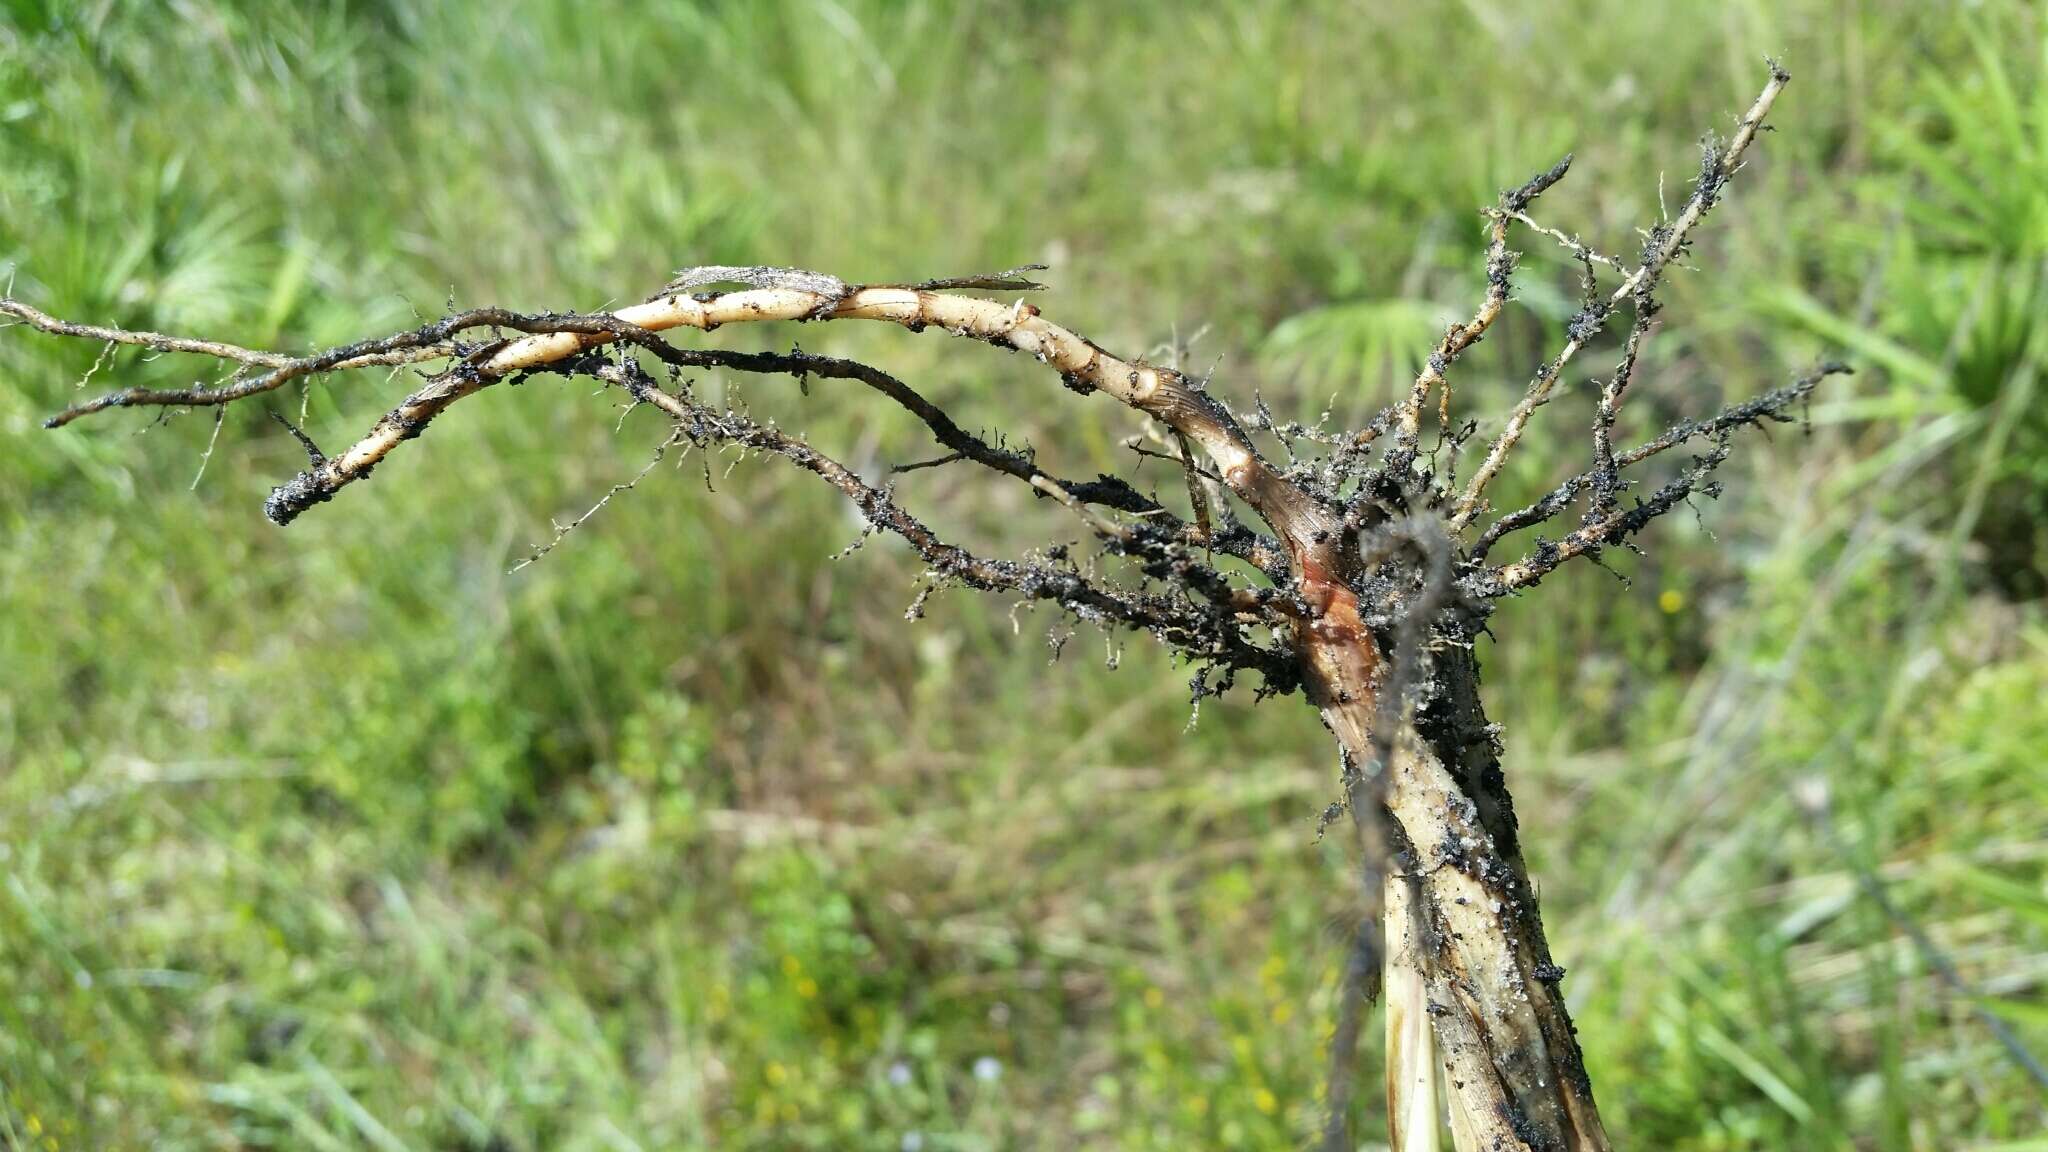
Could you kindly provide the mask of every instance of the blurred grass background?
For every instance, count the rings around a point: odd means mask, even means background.
[[[2018,1],[1450,4],[752,0],[746,3],[7,3],[0,6],[0,261],[20,296],[62,315],[298,348],[375,333],[458,303],[583,308],[636,298],[685,263],[794,263],[875,281],[1053,263],[1052,313],[1132,353],[1197,330],[1231,395],[1350,422],[1375,409],[1480,285],[1478,206],[1571,149],[1579,164],[1538,216],[1620,252],[1695,170],[1698,134],[1730,127],[1777,53],[1797,76],[1758,155],[1679,278],[1631,418],[1637,432],[1776,384],[1826,351],[1863,368],[1813,407],[1813,427],[1743,444],[1724,499],[1661,525],[1624,585],[1588,565],[1505,608],[1482,655],[1553,936],[1610,1127],[1625,1148],[2048,1149],[2042,1099],[1971,1012],[1984,1009],[2048,1050],[2048,620],[2048,418],[2038,392],[2048,249],[2048,105],[2041,10]],[[638,469],[660,432],[558,382],[490,394],[287,532],[261,520],[260,499],[303,458],[254,406],[229,413],[211,458],[205,414],[38,431],[93,366],[95,349],[13,330],[0,349],[0,1144],[26,1149],[1296,1148],[1309,1138],[1352,900],[1341,850],[1314,835],[1336,773],[1326,739],[1300,703],[1210,702],[1190,732],[1183,672],[1138,643],[1109,671],[1102,638],[1083,634],[1048,668],[1047,617],[954,592],[906,626],[915,566],[886,542],[833,562],[856,528],[836,495],[769,462],[658,472],[532,569],[506,571],[562,520]],[[1116,466],[1128,419],[984,349],[895,331],[721,332],[871,358],[1077,472]],[[1460,373],[1461,402],[1490,429],[1571,306],[1574,270],[1533,239],[1511,316]],[[860,463],[929,455],[917,428],[823,381],[805,398],[763,381],[746,399]],[[1015,493],[922,472],[903,491],[945,529],[994,548],[1072,531]],[[277,401],[331,448],[364,428],[404,384],[365,374]],[[1502,505],[1584,458],[1584,381],[1546,414]],[[1978,997],[1953,995],[1866,892],[1871,878],[1954,959]],[[185,382],[194,364],[118,355],[88,385]],[[1824,786],[1832,819],[1816,828],[1792,798]]]

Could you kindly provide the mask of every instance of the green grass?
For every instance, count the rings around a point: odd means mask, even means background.
[[[1696,166],[1696,134],[1729,125],[1776,52],[1797,75],[1759,155],[1708,229],[1649,358],[1636,430],[1781,382],[1821,352],[1846,352],[1864,371],[1815,405],[1813,428],[1743,445],[1725,498],[1661,526],[1624,586],[1588,567],[1506,607],[1483,658],[1553,936],[1609,1124],[1625,1148],[1935,1150],[2039,1146],[2043,1100],[1858,885],[1872,873],[2036,1051],[2048,1050],[2048,617],[2042,610],[2041,274],[2048,97],[2040,13],[2018,3],[1565,4],[770,2],[738,4],[14,4],[0,7],[0,260],[28,300],[66,315],[296,347],[357,337],[459,303],[589,307],[632,297],[689,262],[793,262],[875,281],[1053,262],[1049,311],[1134,353],[1205,325],[1220,388],[1348,421],[1384,403],[1435,317],[1477,299],[1480,204],[1572,149],[1579,165],[1540,215],[1619,251]],[[202,414],[37,431],[92,366],[96,349],[0,331],[0,1145],[28,1148],[1300,1148],[1310,1136],[1352,901],[1341,850],[1314,837],[1335,776],[1326,738],[1300,702],[1211,701],[1189,732],[1183,670],[1134,643],[1112,673],[1089,632],[1048,667],[1047,616],[950,593],[906,626],[915,565],[885,542],[832,561],[856,529],[834,495],[769,463],[659,471],[535,567],[506,573],[548,529],[639,468],[659,433],[569,386],[537,384],[466,405],[337,501],[280,533],[257,510],[299,450],[257,411],[231,412],[195,486],[212,425]],[[982,349],[888,331],[720,333],[870,357],[1078,472],[1115,466],[1128,421]],[[1472,415],[1497,420],[1572,298],[1572,269],[1531,242],[1518,305],[1459,380]],[[923,455],[916,428],[819,382],[808,399],[752,384],[752,404],[856,459]],[[903,491],[949,532],[1010,549],[1069,529],[1026,499],[921,473]],[[1504,501],[1585,456],[1582,386],[1553,404]],[[315,438],[345,443],[402,384],[365,374],[303,398]],[[185,381],[193,364],[118,355],[91,384]],[[1793,801],[1821,784],[1832,801],[1828,836]]]

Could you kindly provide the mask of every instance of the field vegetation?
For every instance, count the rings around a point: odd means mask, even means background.
[[[2048,1052],[2048,328],[2048,23],[2020,0],[1392,4],[791,0],[677,4],[12,1],[0,6],[0,279],[58,314],[298,349],[387,330],[462,304],[590,308],[638,299],[683,264],[795,264],[878,282],[1050,263],[1047,311],[1132,354],[1183,341],[1234,395],[1354,426],[1403,387],[1442,325],[1480,296],[1483,204],[1570,150],[1578,160],[1541,221],[1618,252],[1697,169],[1697,126],[1733,124],[1770,52],[1797,75],[1727,215],[1665,291],[1680,318],[1653,342],[1629,420],[1644,431],[1771,387],[1825,354],[1855,362],[1796,426],[1739,444],[1726,498],[1665,522],[1642,555],[1567,571],[1504,611],[1481,655],[1556,953],[1618,1146],[1668,1149],[2048,1150],[2048,1103],[1986,1021]],[[558,383],[533,383],[437,422],[432,441],[283,531],[259,507],[302,450],[256,410],[120,420],[48,433],[36,425],[91,383],[187,383],[193,366],[13,332],[0,332],[0,1146],[27,1149],[1297,1149],[1319,1128],[1325,1046],[1356,900],[1341,836],[1317,837],[1338,773],[1312,711],[1292,701],[1188,701],[1186,673],[1159,655],[969,594],[942,594],[907,625],[916,561],[884,541],[835,559],[859,527],[837,496],[789,470],[721,455],[658,470],[532,567],[512,568],[647,458],[653,442]],[[1082,475],[1129,463],[1127,412],[1036,400],[1048,381],[1010,358],[841,325],[765,337],[870,359]],[[1509,315],[1461,369],[1471,411],[1504,413],[1576,298],[1570,259],[1532,241]],[[733,384],[755,409],[874,469],[931,454],[919,427],[821,382]],[[946,528],[992,547],[1072,530],[1025,495],[906,475]],[[322,442],[346,443],[384,404],[368,376],[277,401]],[[1584,448],[1528,443],[1497,502],[1524,503]],[[1591,422],[1581,377],[1547,427]]]

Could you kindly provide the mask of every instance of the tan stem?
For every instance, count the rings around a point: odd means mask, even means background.
[[[1205,427],[1183,428],[1173,410],[1186,402],[1179,372],[1120,359],[1074,332],[1043,317],[1033,305],[909,288],[859,288],[837,300],[816,292],[787,288],[762,288],[701,298],[677,293],[613,312],[618,319],[654,332],[685,326],[707,331],[732,323],[818,319],[859,319],[891,322],[916,329],[932,326],[1027,352],[1070,378],[1100,390],[1122,403],[1157,415],[1198,443],[1226,478],[1243,469],[1253,456],[1241,439]],[[481,367],[487,375],[497,376],[551,362],[612,339],[605,333],[554,333],[520,338],[499,351]]]
[[[1605,1152],[1609,1148],[1548,950],[1536,904],[1512,836],[1513,819],[1504,786],[1477,761],[1484,747],[1447,758],[1409,727],[1394,735],[1382,798],[1409,850],[1402,865],[1411,869],[1417,963],[1453,1103],[1481,1148],[1506,1152]],[[1322,617],[1303,636],[1313,686],[1324,717],[1354,763],[1373,764],[1374,689],[1384,664],[1370,633],[1357,624],[1356,601],[1342,588],[1329,591]],[[1477,717],[1476,666],[1447,654],[1432,668],[1441,707],[1464,732]]]
[[[1484,1137],[1478,1124],[1469,1113],[1463,1095],[1453,1094],[1449,1097],[1448,1116],[1453,1152],[1487,1152],[1487,1147],[1483,1142]]]
[[[918,332],[933,327],[1027,353],[1057,370],[1072,388],[1100,391],[1167,424],[1201,449],[1230,488],[1288,541],[1333,538],[1338,518],[1269,468],[1243,433],[1179,371],[1121,359],[1067,328],[1045,319],[1034,306],[917,288],[875,287],[835,294],[802,288],[769,287],[715,294],[672,293],[611,313],[615,319],[649,332],[685,327],[708,331],[733,323],[803,320],[870,320],[894,323]],[[511,341],[466,373],[455,375],[411,397],[354,444],[281,488],[282,500],[296,507],[326,499],[341,487],[363,476],[449,404],[509,374],[537,368],[620,338],[618,332],[588,331],[535,334]]]

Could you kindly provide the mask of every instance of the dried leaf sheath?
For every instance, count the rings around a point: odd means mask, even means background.
[[[1386,882],[1385,895],[1387,935],[1383,990],[1385,1009],[1387,1100],[1391,1152],[1437,1152],[1439,1145],[1438,1057],[1420,948],[1424,947],[1416,931],[1417,911],[1404,879],[1394,878]]]

